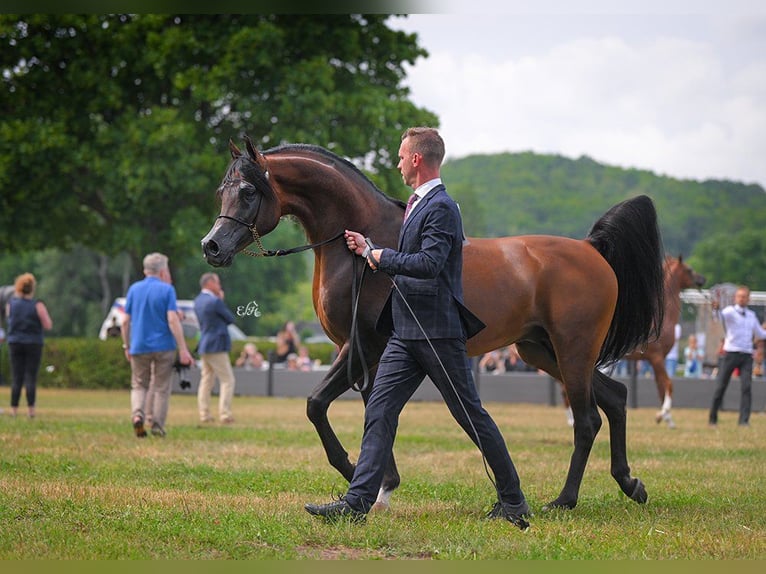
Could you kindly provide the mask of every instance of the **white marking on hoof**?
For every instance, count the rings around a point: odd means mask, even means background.
[[[387,491],[380,487],[377,499],[371,508],[371,511],[388,511],[390,508],[390,500],[393,490]]]

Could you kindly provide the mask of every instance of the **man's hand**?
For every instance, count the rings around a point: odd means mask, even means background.
[[[182,349],[179,353],[179,362],[183,365],[191,366],[194,362],[194,360],[188,349]]]
[[[366,247],[365,239],[363,235],[355,231],[345,230],[345,239],[348,247],[350,251],[357,255],[362,256]]]
[[[382,249],[370,249],[364,236],[357,232],[346,230],[345,232],[345,236],[348,248],[355,254],[366,258],[369,266],[374,270],[377,270],[378,264],[382,253]]]

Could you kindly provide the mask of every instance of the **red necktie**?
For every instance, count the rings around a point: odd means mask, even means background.
[[[414,203],[418,198],[417,194],[412,194],[408,200],[408,201],[404,215],[404,220],[406,220],[411,210]]]

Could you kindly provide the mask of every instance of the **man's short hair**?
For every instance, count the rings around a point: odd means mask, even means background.
[[[437,129],[429,127],[412,127],[405,130],[401,137],[402,141],[409,138],[410,144],[410,152],[421,154],[427,164],[437,167],[441,165],[445,155],[445,144]]]
[[[161,253],[155,252],[146,255],[143,260],[143,266],[145,273],[152,275],[157,275],[164,269],[168,269],[168,257]]]
[[[205,288],[204,287],[209,281],[214,279],[216,277],[216,273],[212,272],[204,272],[200,278],[199,283],[201,288]]]

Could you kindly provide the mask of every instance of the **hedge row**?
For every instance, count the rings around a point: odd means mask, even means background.
[[[91,389],[128,389],[130,385],[130,368],[121,347],[121,339],[115,338],[104,341],[92,338],[47,338],[45,342],[38,381],[40,387]],[[311,358],[320,359],[324,365],[331,363],[334,351],[333,345],[323,343],[307,344]],[[6,385],[10,382],[8,352],[7,345],[0,346],[0,372]],[[231,357],[232,365],[242,351],[245,341],[234,341],[232,345]],[[258,350],[268,357],[268,352],[274,349],[274,343],[267,341],[257,341]],[[194,349],[197,341],[188,341],[189,349]]]

